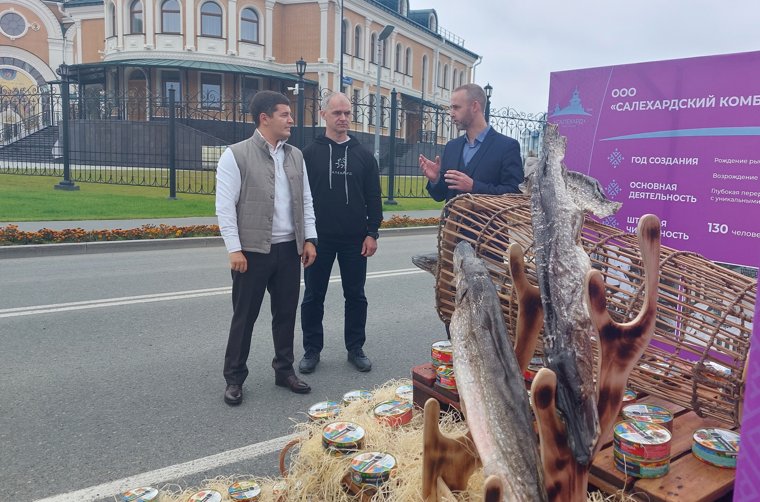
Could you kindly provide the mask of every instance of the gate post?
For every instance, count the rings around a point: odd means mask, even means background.
[[[397,201],[394,200],[395,180],[395,171],[396,157],[395,153],[396,149],[396,139],[397,121],[398,117],[397,112],[397,92],[395,88],[393,88],[391,94],[391,110],[389,136],[389,149],[388,192],[387,199],[383,204],[392,205],[397,205]]]
[[[58,73],[61,77],[61,81],[59,81],[61,91],[62,107],[62,117],[61,121],[62,133],[62,140],[63,178],[57,185],[54,185],[54,189],[72,191],[81,189],[70,178],[70,147],[69,143],[70,125],[69,119],[70,107],[70,88],[68,66],[63,63],[58,69]]]
[[[170,190],[169,199],[176,200],[176,132],[175,99],[175,89],[169,89],[169,102],[168,147],[169,188]]]

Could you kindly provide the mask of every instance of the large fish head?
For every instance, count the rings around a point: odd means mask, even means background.
[[[562,411],[562,417],[566,426],[568,442],[576,460],[580,465],[588,465],[592,458],[592,453],[600,434],[600,427],[595,395],[593,388],[582,381],[578,371],[578,366],[569,353],[563,353],[549,362],[549,367],[557,374],[557,408]]]

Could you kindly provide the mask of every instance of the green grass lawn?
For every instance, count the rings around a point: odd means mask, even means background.
[[[170,200],[168,188],[85,183],[75,183],[81,189],[74,191],[57,190],[52,187],[61,181],[61,177],[52,177],[0,174],[0,222],[24,221],[85,220],[112,219],[134,219],[214,216],[214,195],[177,194],[177,200]],[[400,198],[397,205],[384,205],[384,211],[404,211],[442,208],[442,204],[427,198]]]

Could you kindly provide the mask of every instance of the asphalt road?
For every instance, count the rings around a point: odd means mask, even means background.
[[[436,237],[432,234],[381,238],[377,255],[370,260],[367,293],[370,305],[365,351],[373,359],[373,371],[359,374],[347,362],[342,340],[342,296],[338,282],[331,285],[326,306],[326,347],[316,373],[307,378],[314,392],[300,397],[273,385],[269,306],[265,304],[255,329],[243,404],[232,409],[223,403],[222,361],[231,312],[227,260],[224,247],[132,252],[0,260],[0,484],[3,500],[32,500],[59,495],[56,500],[83,499],[89,487],[108,485],[101,495],[113,501],[113,481],[158,470],[183,487],[199,486],[203,479],[221,474],[277,475],[277,448],[311,404],[326,399],[338,399],[349,389],[376,387],[392,379],[408,377],[412,366],[428,361],[430,344],[446,336],[434,307],[433,277],[416,269],[410,259],[413,254],[435,251]],[[219,454],[203,471],[165,468]],[[237,462],[229,451],[253,445]],[[296,330],[296,359],[301,358],[300,327]]]

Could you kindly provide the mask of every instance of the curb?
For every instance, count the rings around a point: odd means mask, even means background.
[[[179,249],[202,247],[215,247],[224,246],[224,240],[219,236],[213,237],[191,237],[183,238],[88,242],[79,243],[42,244],[0,246],[0,259],[33,258],[56,256],[121,252]],[[432,234],[437,232],[438,226],[423,226],[419,227],[412,227],[380,229],[380,237],[385,237]]]

